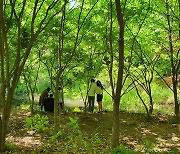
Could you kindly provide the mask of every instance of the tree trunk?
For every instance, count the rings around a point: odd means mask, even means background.
[[[31,92],[31,106],[30,104],[31,113],[32,117],[34,114],[34,94],[35,93]]]
[[[153,100],[152,95],[150,82],[149,84],[148,82],[149,86],[149,100],[150,100],[149,104],[150,102],[149,107],[149,114],[151,115],[153,112]]]
[[[11,110],[11,105],[13,96],[13,92],[12,91],[8,93],[10,94],[6,96],[8,97],[7,100],[8,101],[2,100],[0,101],[3,101],[2,110],[2,115],[0,117],[0,126],[1,124],[0,131],[0,151],[3,151],[5,149],[5,145],[6,133],[8,128],[8,124]]]
[[[146,112],[148,116],[149,119],[150,116],[149,111],[147,106],[139,93],[138,89],[135,83],[134,84],[136,91],[137,94],[139,98],[143,104],[145,108]],[[133,80],[133,82],[134,82],[134,81]]]
[[[110,37],[109,41],[110,45],[110,53],[109,51],[110,56],[110,60],[109,73],[110,83],[112,91],[112,96],[114,99],[115,94],[113,80],[112,73],[113,75],[113,60],[114,62],[113,57],[113,49],[112,36],[113,38],[112,33],[113,28],[112,13],[112,9],[113,11],[112,6],[113,8],[112,0],[110,0],[110,13],[111,13],[110,17],[111,15],[110,19],[111,17],[110,22],[110,36],[108,37]]]
[[[173,91],[174,95],[175,109],[175,114],[176,122],[179,123],[179,106],[177,94],[177,83],[175,80],[173,83]]]
[[[4,38],[3,29],[4,31],[3,27],[4,29],[3,20],[4,22],[3,13],[3,2],[4,1],[0,0],[0,65],[1,69],[0,84],[0,151],[3,151],[5,148],[5,133],[6,135],[5,130],[4,115],[5,99],[5,90],[4,75],[5,77],[4,70],[4,41],[2,40],[4,40],[3,36]]]
[[[174,60],[174,53],[173,44],[172,33],[172,29],[170,17],[169,12],[169,2],[170,1],[166,0],[166,9],[167,13],[166,18],[167,16],[168,31],[169,43],[169,47],[170,55],[169,55],[171,63],[171,71],[172,75],[173,91],[174,97],[175,109],[175,113],[176,121],[179,122],[179,105],[177,95],[177,75],[178,70],[176,70],[175,66],[176,64]]]
[[[149,109],[149,114],[151,115],[153,112],[153,100],[151,95],[149,95],[150,102]]]
[[[119,147],[119,102],[116,102],[116,100],[113,104],[113,119],[112,134],[112,147],[113,149],[117,147],[118,145]]]
[[[124,29],[123,14],[121,9],[121,5],[120,0],[115,0],[116,4],[116,8],[118,24],[118,38],[119,56],[118,73],[116,88],[115,100],[114,101],[113,108],[113,120],[112,137],[112,148],[114,148],[118,146],[119,144],[119,107],[121,96],[122,84],[123,76],[124,58]]]
[[[6,136],[5,135],[6,133],[4,132],[6,132],[4,123],[2,119],[1,118],[0,116],[0,152],[4,151],[5,147],[5,140]]]
[[[56,85],[54,97],[54,128],[55,134],[58,130],[58,84],[56,81]]]

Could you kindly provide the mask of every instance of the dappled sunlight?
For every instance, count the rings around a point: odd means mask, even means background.
[[[122,134],[120,138],[121,142],[128,145],[131,149],[133,149],[137,151],[140,151],[144,153],[152,151],[157,152],[168,152],[172,150],[172,148],[174,148],[180,151],[180,142],[179,125],[175,124],[169,124],[165,121],[166,117],[161,116],[157,116],[163,118],[156,121],[151,121],[154,123],[143,123],[141,117],[141,124],[137,125],[137,121],[139,121],[140,120],[134,121],[134,119],[133,119],[126,121],[124,118],[121,120],[120,131]],[[161,123],[161,120],[165,122]],[[129,128],[131,128],[131,131],[129,131]]]
[[[61,149],[64,148],[64,144],[59,143],[63,140],[65,142],[67,134],[73,132],[67,129],[67,124],[69,121],[69,117],[79,116],[78,124],[82,133],[82,136],[87,142],[94,143],[100,140],[102,141],[101,147],[108,148],[107,144],[111,143],[112,131],[112,112],[104,112],[104,114],[99,114],[95,113],[93,114],[89,114],[85,117],[83,113],[78,113],[69,112],[62,115],[62,118],[60,118],[61,129],[64,134],[57,140],[55,145],[48,141],[51,134],[48,132],[44,132],[38,133],[34,131],[28,129],[24,127],[25,121],[26,118],[31,116],[31,112],[27,110],[16,110],[12,115],[10,119],[10,130],[7,139],[7,141],[18,146],[19,149],[27,151],[35,150],[41,151],[45,147],[50,144],[50,147],[47,147],[49,150],[56,151],[57,147]],[[180,150],[180,140],[179,125],[175,124],[169,124],[167,121],[167,116],[154,115],[152,120],[149,121],[143,114],[120,113],[120,140],[122,144],[135,151],[138,151],[143,153],[158,152],[166,153],[174,149]],[[53,122],[53,114],[49,113],[45,113],[51,120],[51,125]],[[93,134],[97,134],[98,134],[95,138]],[[99,150],[100,142],[97,146]],[[160,121],[161,116],[163,122]],[[40,112],[39,114],[45,114]],[[78,144],[82,144],[79,141]]]
[[[14,110],[11,114],[11,119],[12,117],[13,119],[12,115],[14,115],[15,113],[16,117],[13,118],[19,118],[32,116],[31,115],[31,112],[27,110],[22,110],[24,109],[21,110],[17,109],[19,110]]]
[[[172,132],[172,136],[171,140],[175,142],[179,143],[180,146],[180,134],[178,137],[177,134],[173,133]]]
[[[177,137],[173,137],[168,139],[164,139],[160,137],[157,138],[158,143],[159,151],[163,152],[167,150],[167,149],[170,150],[171,148],[172,147],[176,147],[179,151],[180,149],[180,141],[179,143],[180,139]]]
[[[131,137],[125,136],[121,136],[120,134],[120,140],[127,143],[129,145],[134,148],[135,147],[138,145],[138,142],[134,139]]]
[[[9,138],[8,136],[6,140],[10,142],[15,144],[16,145],[20,147],[25,147],[29,148],[36,147],[41,147],[43,144],[40,139],[41,138],[37,138],[30,136],[20,137],[16,137],[10,136]]]
[[[151,135],[158,136],[158,134],[153,132],[152,131],[145,128],[141,128],[141,132],[143,136]]]

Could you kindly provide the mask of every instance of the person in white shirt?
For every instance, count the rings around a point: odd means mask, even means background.
[[[98,80],[96,84],[97,84],[97,86],[96,91],[95,91],[97,95],[97,99],[99,110],[98,114],[99,113],[102,112],[102,105],[103,91],[103,87],[100,81]]]
[[[90,87],[88,93],[88,100],[89,106],[88,111],[91,113],[93,113],[94,109],[94,105],[95,95],[96,87],[97,87],[94,79],[91,79],[91,82]]]

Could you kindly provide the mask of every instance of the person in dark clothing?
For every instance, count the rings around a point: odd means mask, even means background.
[[[43,108],[45,101],[48,97],[48,94],[51,89],[49,87],[43,91],[40,96],[39,103],[39,105],[41,106],[41,110],[42,112]]]
[[[44,105],[44,109],[45,111],[54,112],[54,101],[53,94],[50,94],[50,98],[49,96],[45,101]]]
[[[102,105],[103,91],[103,87],[100,81],[98,79],[97,84],[96,92],[97,96],[97,100],[99,109],[99,113],[102,112]]]

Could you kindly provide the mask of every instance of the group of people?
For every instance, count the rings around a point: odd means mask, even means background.
[[[97,94],[98,109],[99,109],[98,113],[102,112],[102,105],[103,91],[103,87],[100,81],[98,80],[96,83],[94,79],[91,79],[90,87],[88,91],[88,102],[89,106],[88,109],[89,113],[93,113],[94,112],[94,108],[95,94]]]
[[[50,94],[49,93],[51,89],[49,87],[43,91],[40,96],[39,103],[40,107],[41,105],[41,110],[43,110],[43,107],[45,111],[54,112],[54,101],[53,94],[48,95]],[[61,108],[63,108],[62,101],[62,96],[61,87],[59,87],[58,90],[58,101]]]
[[[97,94],[97,99],[99,111],[98,109],[99,114],[101,111],[102,113],[102,105],[103,91],[103,87],[100,81],[98,80],[96,83],[94,79],[91,79],[90,88],[89,86],[88,95],[88,112],[93,114],[94,110],[95,94]],[[51,89],[48,86],[48,88],[44,90],[40,96],[39,103],[40,107],[41,105],[41,109],[42,111],[44,107],[44,109],[45,111],[54,112],[54,101],[53,94],[48,95]],[[62,98],[62,94],[61,87],[59,87],[58,90],[58,101],[61,108],[62,109],[63,109]]]

